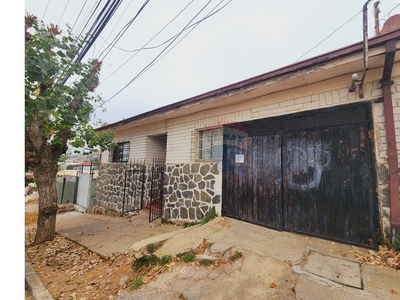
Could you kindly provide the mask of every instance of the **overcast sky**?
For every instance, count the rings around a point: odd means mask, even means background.
[[[103,61],[100,84],[96,91],[106,100],[106,113],[97,112],[97,117],[104,122],[111,123],[236,82],[292,64],[299,59],[303,60],[362,40],[362,12],[320,45],[303,57],[302,56],[363,9],[365,1],[353,0],[320,1],[310,0],[263,1],[259,0],[222,0],[221,6],[227,4],[221,11],[201,23],[164,57],[114,98],[108,100],[130,82],[135,76],[163,50],[166,45],[152,50],[143,50],[133,57],[133,53],[114,48]],[[158,46],[181,31],[184,26],[198,13],[209,0],[170,0],[151,0],[115,46],[127,50],[140,49],[186,6],[190,4],[171,24],[146,46]],[[47,23],[55,23],[65,30],[67,22],[72,26],[77,19],[74,31],[76,35],[82,27],[83,20],[87,20],[87,12],[97,0],[88,0],[79,19],[78,15],[86,1],[80,0],[26,0],[25,10]],[[110,42],[137,12],[144,1],[125,0],[104,30],[85,58],[96,57],[105,49],[104,39]],[[380,9],[381,27],[388,16],[388,12],[395,8],[389,15],[400,13],[399,0],[381,0]],[[368,7],[369,37],[374,36],[373,0]],[[194,22],[207,15],[221,0],[212,0]],[[189,31],[185,31],[177,41],[185,35]]]

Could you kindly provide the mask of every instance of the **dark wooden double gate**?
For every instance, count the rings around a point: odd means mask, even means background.
[[[369,106],[364,105],[337,110],[314,111],[312,115],[297,114],[293,116],[269,119],[255,122],[242,123],[240,128],[224,128],[223,191],[223,215],[276,229],[302,233],[373,248],[377,248],[378,220],[371,142],[368,137],[370,113]]]

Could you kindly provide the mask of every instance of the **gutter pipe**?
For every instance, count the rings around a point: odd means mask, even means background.
[[[366,76],[366,74],[368,67],[368,19],[367,15],[368,9],[368,5],[371,0],[367,0],[363,7],[363,55],[364,61],[363,74],[362,78],[359,83],[359,98],[363,98],[364,96],[363,84]]]
[[[394,244],[397,236],[400,236],[400,206],[398,160],[395,129],[392,98],[391,87],[393,83],[391,79],[394,60],[396,52],[396,40],[391,40],[386,43],[386,52],[383,73],[381,83],[383,98],[387,145],[389,172],[389,184],[390,206],[390,214],[391,232],[392,244]]]

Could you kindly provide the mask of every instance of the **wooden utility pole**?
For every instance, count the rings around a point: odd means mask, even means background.
[[[380,30],[379,19],[379,15],[380,11],[378,7],[380,3],[380,1],[379,0],[374,3],[374,10],[375,26],[375,36],[381,35],[380,34]]]

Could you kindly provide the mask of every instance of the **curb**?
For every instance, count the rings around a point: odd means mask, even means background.
[[[27,255],[25,253],[25,288],[29,293],[33,299],[38,300],[53,300],[53,298],[47,290],[38,276],[35,272],[31,264],[28,259]]]

